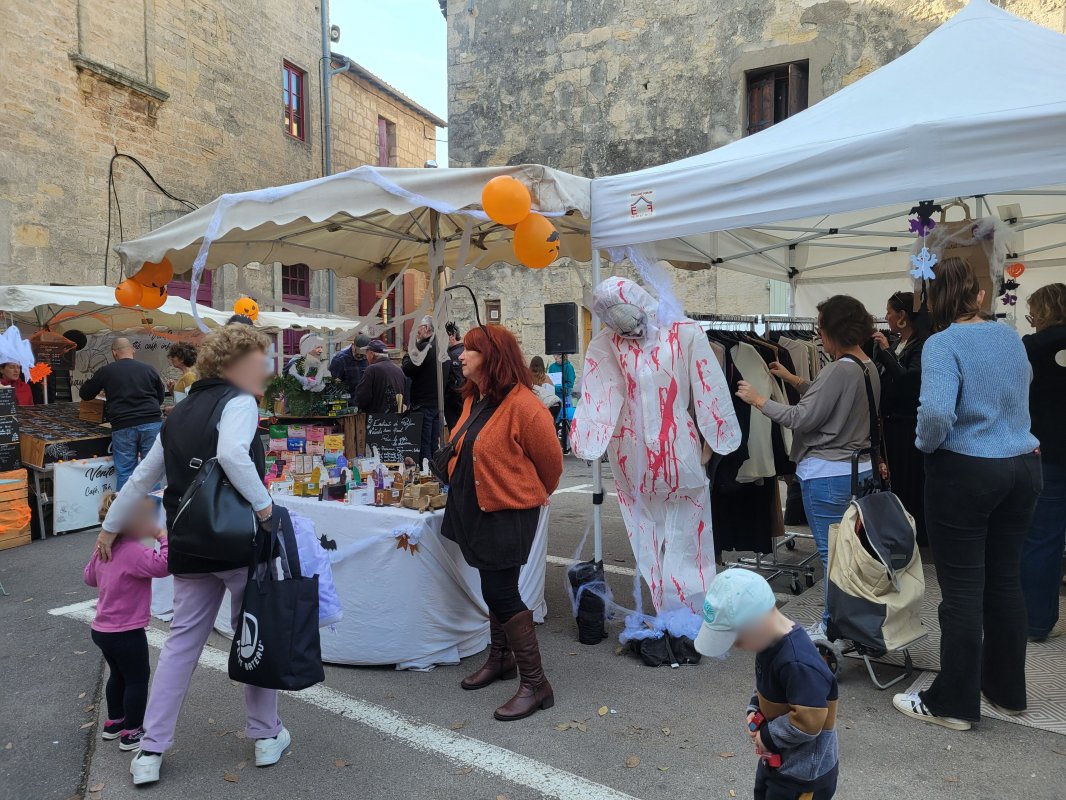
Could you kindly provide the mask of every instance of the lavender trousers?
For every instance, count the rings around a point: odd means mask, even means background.
[[[143,751],[162,753],[172,747],[177,719],[200,655],[211,632],[226,589],[232,594],[231,619],[235,628],[240,613],[248,570],[240,568],[217,573],[174,575],[174,614],[169,635],[163,647],[152,681],[144,722],[145,734],[140,745]],[[272,738],[280,733],[282,725],[278,715],[277,691],[246,685],[244,698],[247,723],[245,734],[249,739]]]

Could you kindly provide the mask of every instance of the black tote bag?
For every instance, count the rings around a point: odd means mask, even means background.
[[[271,537],[267,544],[273,556],[275,545],[280,552],[282,568],[287,575],[281,581],[275,576],[275,559],[257,565],[253,556],[249,569],[240,617],[236,626],[229,656],[228,671],[232,680],[268,689],[295,691],[307,688],[324,680],[319,631],[319,599],[318,576],[303,577],[291,518],[285,507],[275,506]]]

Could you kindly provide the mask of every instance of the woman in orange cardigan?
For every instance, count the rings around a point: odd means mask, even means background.
[[[499,680],[521,676],[517,695],[494,712],[496,720],[517,720],[554,705],[554,693],[543,672],[532,612],[525,606],[518,589],[520,570],[530,554],[541,510],[557,486],[563,470],[562,455],[551,414],[531,390],[531,374],[513,334],[499,326],[473,328],[464,338],[465,350],[462,356],[464,409],[455,429],[456,454],[449,467],[450,485],[442,533],[459,545],[467,562],[480,572],[483,596],[490,611],[491,639],[487,662],[462,682],[463,689],[481,689]]]

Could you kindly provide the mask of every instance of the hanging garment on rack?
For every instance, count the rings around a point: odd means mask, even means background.
[[[658,303],[643,289],[628,279],[613,277],[602,282],[594,292],[594,311],[609,325],[596,335],[588,347],[582,384],[583,400],[576,412],[571,435],[572,450],[583,459],[599,459],[606,450],[612,466],[621,512],[641,573],[650,590],[657,613],[687,609],[694,620],[701,612],[706,588],[715,575],[709,483],[702,456],[703,442],[718,454],[730,454],[740,445],[741,436],[728,386],[701,326],[687,319],[659,328],[655,316]]]
[[[794,367],[793,372],[803,380],[809,382],[813,380],[811,372],[810,350],[807,345],[795,339],[783,335],[778,338],[778,343],[790,354]]]

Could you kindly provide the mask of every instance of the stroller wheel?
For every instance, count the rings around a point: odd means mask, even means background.
[[[808,588],[813,588],[815,583],[813,574],[808,572],[805,577],[805,583]]]
[[[796,549],[796,543],[795,539],[788,539],[785,545],[788,550],[792,551]]]
[[[793,595],[799,595],[803,592],[797,577],[793,576],[790,582],[790,589]]]
[[[839,656],[837,650],[827,643],[821,642],[816,642],[815,645],[830,671],[834,676],[838,674],[839,668]]]

